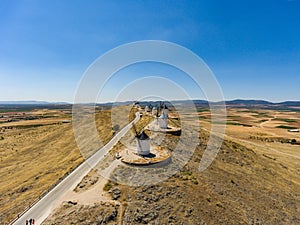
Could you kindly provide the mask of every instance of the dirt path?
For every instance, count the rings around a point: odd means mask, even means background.
[[[259,128],[266,128],[264,126],[268,123],[277,118],[277,114],[280,112],[275,112],[275,115],[267,120],[268,121],[261,122],[259,126],[261,127]]]
[[[103,202],[112,203],[117,206],[119,206],[118,219],[118,225],[122,225],[123,217],[125,209],[123,205],[119,201],[115,200],[112,200],[110,195],[107,192],[103,191],[104,185],[109,181],[105,178],[101,177],[96,184],[95,184],[89,189],[85,191],[80,193],[72,191],[67,194],[57,202],[55,208],[58,208],[61,204],[61,203],[65,201],[69,201],[76,202],[81,205],[94,205],[92,204]]]
[[[264,126],[268,123],[272,121],[275,117],[271,117],[273,118],[270,118],[266,121],[260,123],[259,127],[262,128],[266,128]]]
[[[92,205],[96,203],[105,202],[112,203],[119,207],[118,224],[121,225],[122,223],[124,211],[124,207],[120,202],[116,200],[112,200],[110,195],[102,189],[108,181],[107,176],[108,178],[112,171],[122,163],[118,160],[114,160],[110,165],[109,167],[105,169],[102,173],[102,175],[98,181],[88,189],[82,192],[76,192],[73,190],[66,193],[66,194],[56,201],[53,207],[52,212],[56,209],[60,207],[63,202],[69,201],[76,202],[81,205]]]
[[[277,116],[278,112],[276,112],[274,116],[270,118],[266,121],[260,123],[259,126],[262,130],[263,129],[266,128],[266,126],[265,128],[266,124],[270,123],[271,121],[277,118]],[[271,135],[276,136],[276,134],[272,132],[268,131],[264,131]]]

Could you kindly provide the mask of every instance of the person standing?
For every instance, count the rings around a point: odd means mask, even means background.
[[[29,225],[32,225],[32,219],[29,220]]]
[[[26,225],[28,225],[28,220],[26,220]]]
[[[35,223],[35,220],[33,218],[32,220],[32,225],[36,224]]]

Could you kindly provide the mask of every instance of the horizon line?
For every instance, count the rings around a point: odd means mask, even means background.
[[[57,101],[37,100],[0,100],[0,105],[8,104],[9,105],[14,105],[12,104],[19,105],[26,104],[30,105],[30,103],[35,104],[46,104],[44,105],[51,104],[62,104],[60,105],[67,104],[71,105],[78,104],[107,104],[122,103],[133,102],[136,100],[128,100],[120,101],[112,102],[114,101],[100,102],[85,102],[77,103],[65,101]],[[211,101],[203,99],[179,99],[169,100],[165,102],[192,101],[201,101],[215,103],[221,102],[242,101],[264,101],[268,103],[277,104],[289,102],[300,102],[300,100],[293,100],[273,101],[262,99],[254,99],[248,98],[250,99],[241,98],[238,98],[234,99],[228,99],[216,101]],[[159,100],[149,100],[147,101],[136,101],[139,102],[159,102]]]

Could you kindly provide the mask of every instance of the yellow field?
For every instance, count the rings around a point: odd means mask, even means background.
[[[21,120],[14,122],[4,123],[0,124],[0,207],[0,224],[7,222],[21,212],[38,197],[84,160],[75,142],[73,131],[72,123],[61,123],[67,119],[71,120],[71,114],[56,110],[46,110],[48,116],[51,115],[54,117],[44,119],[26,120]],[[98,128],[99,138],[105,143],[110,140],[115,131],[113,130],[111,122],[111,110],[105,110],[96,113],[96,123]],[[29,116],[36,115],[40,116],[45,115],[45,110],[35,110],[37,111],[31,112]],[[116,122],[121,128],[129,122],[125,120],[117,120]],[[126,112],[125,107],[120,107],[120,112]],[[49,121],[54,124],[49,125]]]

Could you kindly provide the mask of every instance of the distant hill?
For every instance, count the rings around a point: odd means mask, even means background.
[[[62,102],[53,102],[41,101],[31,100],[27,100],[25,101],[0,101],[0,105],[44,105],[61,104],[68,104],[70,103]]]
[[[269,105],[274,103],[268,101],[262,100],[244,100],[238,99],[236,100],[226,101],[226,105]]]
[[[272,108],[276,109],[295,108],[300,108],[300,101],[287,101],[276,103],[270,102],[270,101],[250,99],[251,100],[236,99],[234,100],[229,100],[225,101],[226,107],[246,107],[253,108],[257,107],[262,108]],[[49,105],[47,106],[62,105],[72,105],[71,103],[63,102],[55,102],[41,101],[29,100],[27,101],[0,101],[0,106],[13,106],[11,105],[18,106],[44,106]],[[207,107],[211,104],[216,105],[220,104],[222,102],[207,102],[209,101],[198,99],[200,100],[176,100],[165,103],[168,105],[173,104],[174,106],[179,105],[188,105],[192,103],[199,107]],[[114,102],[100,103],[96,103],[97,106],[104,106],[108,107],[115,106],[128,105],[133,103],[133,101],[127,101],[125,102]],[[160,104],[160,101],[141,101],[139,105],[144,106],[149,105],[156,106]],[[94,105],[94,103],[85,103],[85,105]]]
[[[278,105],[289,106],[300,107],[300,101],[285,101],[287,102],[277,103]]]
[[[271,102],[263,100],[242,100],[239,99],[235,100],[227,101],[225,102],[227,107],[247,107],[252,108],[259,107],[257,108],[276,109],[282,109],[297,108],[299,107],[300,109],[300,101],[287,101],[276,103]]]

